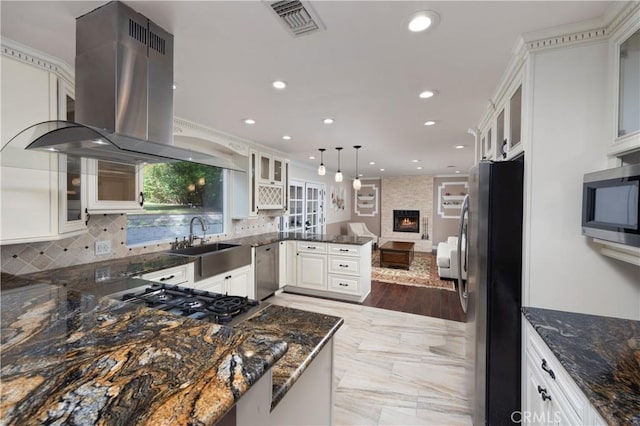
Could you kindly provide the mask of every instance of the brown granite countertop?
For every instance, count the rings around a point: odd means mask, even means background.
[[[591,403],[609,424],[629,424],[640,425],[640,321],[629,320],[527,307],[522,312],[551,350]]]
[[[362,237],[343,235],[319,234],[313,234],[289,232],[274,232],[229,240],[224,242],[255,246],[260,246],[282,241],[291,240],[317,242],[322,242],[339,244],[358,245],[363,245],[374,240],[369,237]]]
[[[55,285],[34,284],[2,292],[1,358],[0,423],[10,425],[49,424],[100,424],[111,425],[134,424],[148,425],[167,424],[212,424],[218,421],[235,403],[287,350],[287,345],[281,339],[180,317],[163,312],[95,296],[91,294]]]
[[[19,276],[2,274],[1,321],[1,424],[36,424],[59,421],[73,423],[79,415],[108,424],[155,424],[154,415],[165,415],[174,424],[210,424],[216,422],[265,371],[271,368],[273,375],[272,407],[276,406],[344,321],[340,318],[272,305],[266,307],[250,318],[232,328],[174,316],[160,311],[137,307],[101,296],[141,286],[141,280],[130,277],[183,264],[192,259],[160,253],[151,254],[70,267]],[[287,352],[287,345],[293,345],[293,350]]]

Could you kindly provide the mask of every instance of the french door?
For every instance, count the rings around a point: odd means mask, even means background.
[[[302,232],[318,234],[324,233],[325,225],[325,194],[324,185],[307,182],[290,181],[290,196],[288,232]]]

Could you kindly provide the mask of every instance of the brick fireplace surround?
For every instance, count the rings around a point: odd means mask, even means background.
[[[432,240],[422,240],[423,231],[423,218],[428,218],[428,233],[431,238],[432,232],[433,190],[433,176],[403,176],[401,177],[382,177],[381,182],[381,229],[380,244],[390,241],[402,241],[415,242],[415,251],[432,252]],[[393,209],[398,210],[420,210],[420,233],[393,232]]]

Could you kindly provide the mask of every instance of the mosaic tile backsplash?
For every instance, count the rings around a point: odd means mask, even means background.
[[[2,246],[0,255],[2,272],[18,275],[69,266],[113,259],[165,250],[170,248],[170,243],[155,244],[133,247],[127,247],[126,231],[127,227],[127,218],[125,214],[92,215],[88,228],[87,233],[79,236],[53,241]],[[220,236],[213,236],[211,241],[219,241],[277,231],[278,217],[261,215],[256,218],[240,220],[233,220],[228,233]],[[111,240],[111,254],[95,256],[95,242],[105,240]]]

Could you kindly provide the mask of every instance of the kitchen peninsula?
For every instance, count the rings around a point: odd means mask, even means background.
[[[239,425],[257,419],[263,424],[274,424],[284,419],[293,423],[300,422],[299,412],[288,412],[289,407],[316,403],[318,394],[324,394],[324,403],[332,404],[333,336],[344,321],[340,318],[276,306],[265,306],[251,317],[233,328],[190,319],[112,299],[105,295],[141,286],[141,280],[129,277],[189,262],[189,258],[156,253],[20,276],[2,275],[2,424],[38,424],[57,421],[103,422],[107,424],[213,424],[223,419]],[[306,395],[308,377],[316,381],[324,376],[324,387],[313,394]],[[331,422],[331,405],[325,405],[319,423]],[[253,401],[263,399],[269,402],[266,408],[253,406]],[[110,275],[103,280],[106,266]]]

